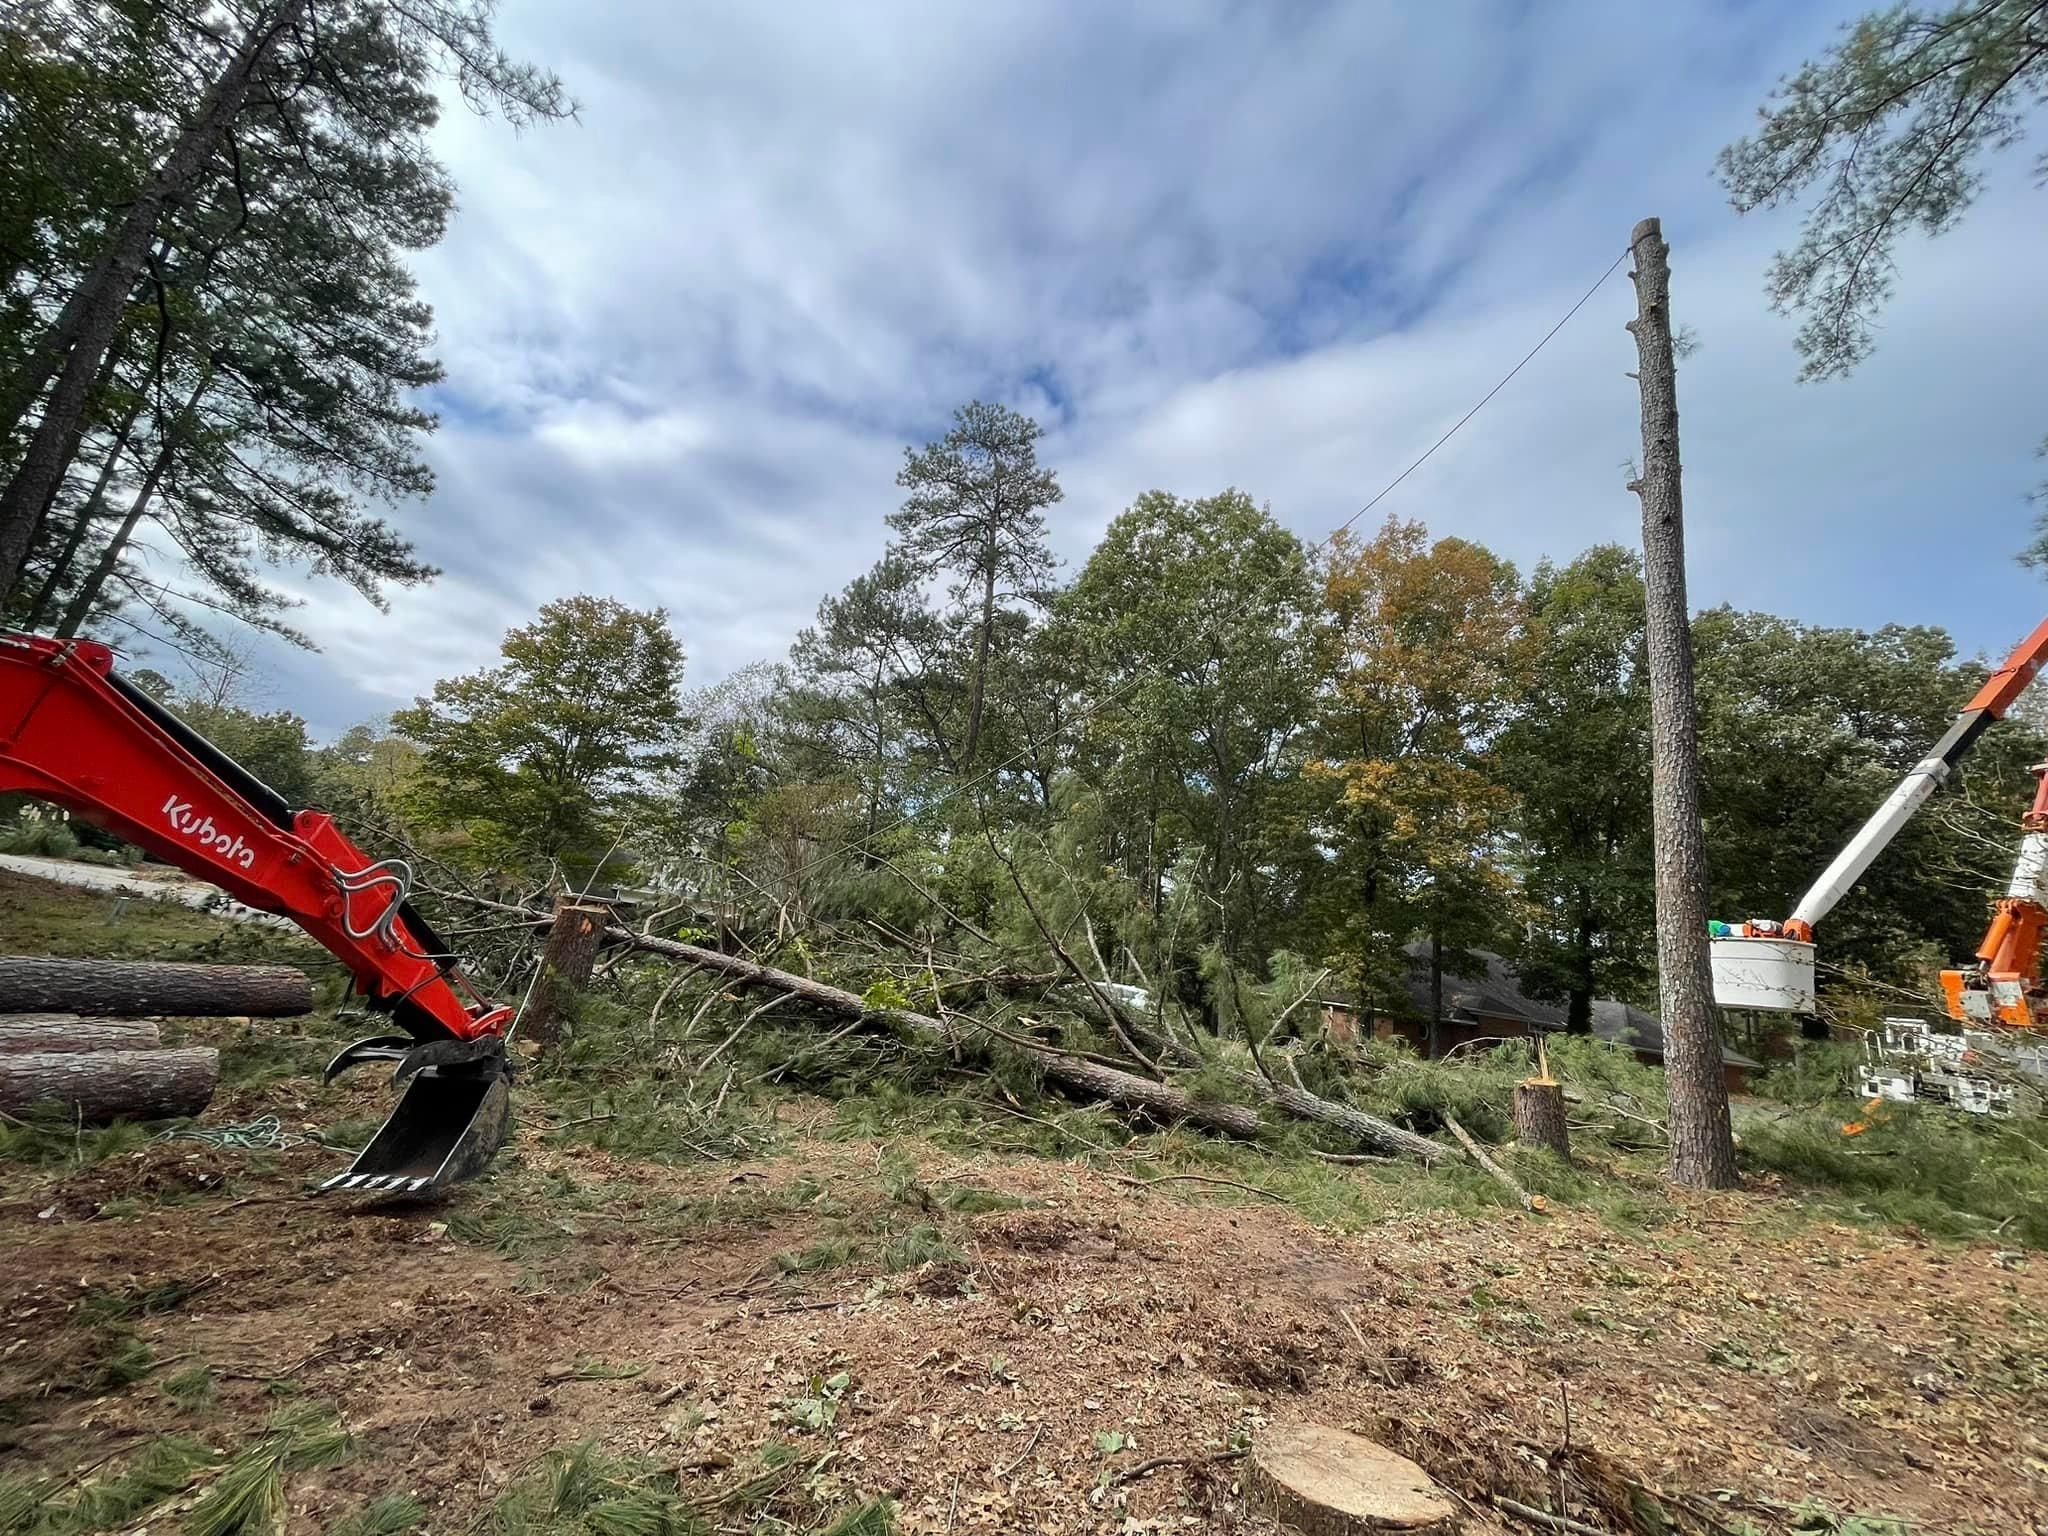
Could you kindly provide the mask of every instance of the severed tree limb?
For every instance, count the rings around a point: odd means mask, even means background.
[[[1293,1116],[1328,1125],[1345,1133],[1367,1148],[1383,1154],[1414,1157],[1430,1166],[1448,1156],[1447,1150],[1438,1143],[1365,1112],[1322,1097],[1303,1087],[1280,1083],[1253,1073],[1223,1068],[1232,1085],[1252,1097],[1263,1099]],[[1180,1041],[1161,1036],[1127,1019],[1139,1037],[1179,1065],[1198,1069],[1208,1064],[1197,1052]]]
[[[1178,1466],[1221,1464],[1243,1459],[1249,1452],[1240,1449],[1185,1455],[1155,1457],[1136,1464],[1117,1473],[1108,1480],[1107,1487],[1114,1488],[1147,1477],[1155,1471]]]
[[[1604,1528],[1538,1509],[1507,1497],[1495,1494],[1490,1501],[1499,1509],[1517,1520],[1568,1533],[1572,1536],[1611,1536],[1610,1532]]]
[[[787,993],[773,997],[748,1012],[734,1028],[694,1071],[697,1076],[705,1073],[746,1028],[758,1018],[789,1000]]]
[[[1535,1202],[1526,1189],[1481,1148],[1454,1116],[1446,1112],[1443,1117],[1446,1124],[1473,1162],[1510,1192],[1525,1209],[1537,1209]]]
[[[1012,859],[998,845],[983,819],[984,840],[993,855],[1003,866],[1034,924],[1060,961],[1077,980],[1108,1024],[1111,1031],[1130,1054],[1163,1081],[1166,1074],[1159,1064],[1137,1045],[1127,1030],[1124,1012],[1120,1005],[1081,968],[1041,915]],[[1087,936],[1092,947],[1094,941],[1091,926]],[[1084,906],[1081,913],[1083,924],[1088,923]]]

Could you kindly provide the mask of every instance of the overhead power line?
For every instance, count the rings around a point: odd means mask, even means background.
[[[1585,305],[1629,255],[1625,247],[1604,272],[1512,368],[1425,451],[1353,514],[1311,549],[1320,550],[1369,512],[1404,482],[1467,424],[1523,370]]]

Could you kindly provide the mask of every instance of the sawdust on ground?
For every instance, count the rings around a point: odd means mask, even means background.
[[[1537,1503],[1579,1456],[1645,1485],[1748,1511],[1877,1510],[1934,1531],[2048,1531],[2048,1452],[2038,1426],[2048,1371],[2048,1266],[2014,1253],[1832,1226],[1757,1231],[1759,1200],[1738,1194],[1690,1201],[1681,1228],[1641,1239],[1580,1216],[1406,1216],[1349,1236],[1314,1230],[1288,1208],[1189,1182],[1149,1190],[1081,1166],[1026,1158],[961,1158],[913,1144],[922,1181],[967,1183],[1029,1204],[945,1221],[962,1255],[890,1276],[871,1255],[811,1273],[785,1269],[824,1230],[826,1202],[880,1201],[877,1143],[812,1141],[763,1164],[658,1168],[526,1140],[514,1177],[526,1188],[604,1191],[604,1201],[522,1206],[555,1247],[537,1258],[462,1239],[463,1215],[503,1196],[475,1187],[436,1207],[351,1206],[290,1197],[337,1154],[302,1145],[255,1179],[237,1154],[170,1142],[64,1176],[1,1204],[0,1396],[37,1405],[0,1431],[6,1461],[65,1472],[179,1427],[226,1438],[261,1421],[285,1389],[337,1404],[361,1449],[347,1464],[292,1479],[293,1529],[316,1530],[378,1492],[412,1490],[435,1510],[431,1530],[462,1530],[547,1448],[583,1439],[679,1468],[690,1493],[712,1504],[775,1438],[795,1446],[812,1501],[893,1495],[906,1531],[1120,1531],[1264,1528],[1241,1513],[1231,1452],[1271,1422],[1301,1417],[1362,1431],[1414,1456],[1473,1506],[1472,1529],[1505,1529],[1486,1499],[1503,1491]],[[107,1396],[36,1395],[83,1295],[146,1290],[169,1280],[196,1287],[175,1310],[133,1323],[156,1354],[151,1377]],[[157,1387],[171,1372],[204,1364],[221,1379],[210,1407],[182,1410]],[[1155,1457],[1193,1458],[1124,1482],[1118,1476]]]

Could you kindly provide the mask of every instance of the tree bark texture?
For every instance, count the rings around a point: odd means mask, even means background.
[[[519,1025],[520,1034],[545,1050],[561,1044],[573,1019],[576,1004],[590,980],[611,914],[607,907],[564,894],[557,898],[554,919],[545,945],[540,973]]]
[[[56,379],[14,475],[0,496],[0,592],[15,589],[38,515],[67,469],[64,454],[166,211],[191,194],[243,106],[264,63],[279,39],[304,14],[309,0],[273,0],[257,17],[164,160],[144,183],[36,353],[8,404],[14,412],[25,411],[53,373]]]
[[[1203,1126],[1225,1134],[1250,1139],[1269,1129],[1257,1110],[1244,1105],[1200,1100],[1178,1087],[1048,1049],[1017,1046],[1035,1059],[1047,1080],[1071,1092]],[[777,969],[677,941],[659,939],[614,927],[606,932],[610,940],[714,970],[744,985],[759,985],[787,993],[822,1010],[845,1018],[894,1023],[923,1043],[954,1048],[974,1042],[973,1030],[905,1009],[875,1014],[855,994]],[[1436,1161],[1447,1155],[1441,1145],[1347,1106],[1337,1104],[1301,1089],[1242,1074],[1233,1074],[1233,1084],[1289,1113],[1332,1125],[1375,1151]]]
[[[163,1050],[15,1053],[0,1054],[0,1111],[17,1114],[41,1104],[61,1105],[66,1113],[91,1124],[115,1119],[150,1120],[197,1116],[209,1103],[219,1079],[218,1051],[195,1047]]]
[[[1571,1157],[1563,1087],[1556,1080],[1532,1079],[1517,1084],[1513,1098],[1513,1120],[1520,1145],[1547,1149],[1569,1162]]]
[[[303,972],[290,968],[133,962],[0,955],[0,1012],[66,1012],[107,1017],[172,1016],[296,1016],[312,1012],[312,985]]]
[[[158,1026],[150,1021],[82,1017],[71,1013],[38,1013],[32,1014],[0,1015],[0,1054],[31,1053],[72,1053],[115,1050],[151,1050],[162,1046]]]
[[[1656,923],[1671,1145],[1670,1175],[1681,1186],[1724,1189],[1737,1183],[1731,1125],[1711,983],[1707,928],[1708,880],[1700,806],[1698,733],[1685,568],[1675,363],[1669,296],[1668,250],[1657,219],[1644,219],[1631,234],[1638,313],[1628,327],[1637,342],[1643,457],[1635,489],[1642,509],[1653,764],[1653,831],[1656,873]]]

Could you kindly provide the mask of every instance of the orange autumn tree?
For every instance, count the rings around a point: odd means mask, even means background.
[[[1455,537],[1431,541],[1423,524],[1390,519],[1370,540],[1340,533],[1327,550],[1319,663],[1324,684],[1307,780],[1322,791],[1320,840],[1326,848],[1319,901],[1338,946],[1334,958],[1382,998],[1400,999],[1405,946],[1417,939],[1430,941],[1433,973],[1432,1021],[1441,1013],[1441,974],[1459,969],[1461,953],[1496,940],[1508,926],[1515,884],[1496,858],[1515,804],[1497,771],[1492,748],[1528,679],[1534,653],[1517,571],[1482,546]]]

